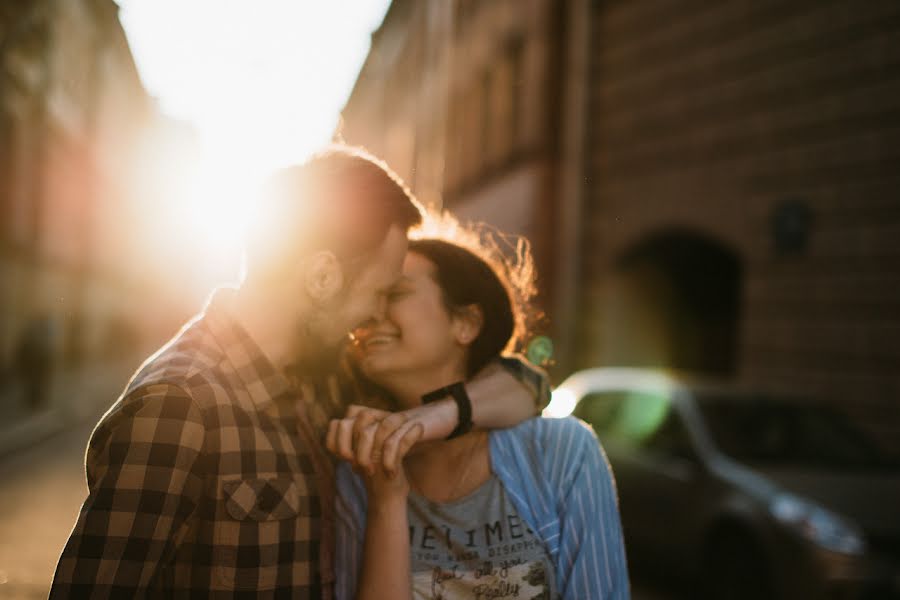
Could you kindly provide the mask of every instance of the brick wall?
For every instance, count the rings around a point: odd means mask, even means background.
[[[603,362],[617,336],[629,335],[612,322],[609,309],[617,261],[634,246],[662,231],[680,230],[714,241],[737,258],[742,267],[734,376],[747,383],[773,389],[808,393],[846,407],[890,436],[885,417],[894,417],[900,396],[900,82],[900,3],[890,0],[855,2],[848,0],[735,0],[716,2],[695,0],[593,1],[585,165],[587,178],[579,302],[578,367]],[[808,238],[797,252],[778,251],[773,233],[772,216],[783,201],[797,201],[809,210]]]

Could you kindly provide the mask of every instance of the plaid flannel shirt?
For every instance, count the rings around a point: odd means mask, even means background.
[[[102,417],[89,442],[86,465],[89,493],[58,563],[50,598],[123,598],[160,597],[189,598],[331,598],[334,579],[333,548],[334,467],[321,444],[329,419],[343,415],[348,400],[356,398],[337,378],[294,385],[270,363],[242,328],[229,315],[225,290],[218,292],[204,312],[142,366],[113,407]],[[504,359],[504,365],[534,392],[539,405],[550,399],[547,379],[518,359]]]

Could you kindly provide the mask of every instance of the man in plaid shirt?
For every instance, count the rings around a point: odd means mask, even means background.
[[[332,559],[333,488],[332,463],[322,446],[329,419],[341,417],[356,394],[348,379],[333,375],[335,360],[349,331],[384,310],[385,295],[401,271],[408,229],[421,221],[421,213],[401,181],[380,162],[357,150],[337,146],[279,174],[270,190],[265,211],[247,241],[248,272],[241,288],[216,290],[205,310],[141,367],[115,405],[99,421],[85,455],[89,492],[57,566],[50,598],[257,598],[330,598],[334,577]],[[514,359],[467,385],[477,424],[488,427],[506,426],[532,415],[546,396],[546,378]],[[422,440],[443,438],[457,425],[457,406],[449,399],[415,409],[405,417],[418,422]]]

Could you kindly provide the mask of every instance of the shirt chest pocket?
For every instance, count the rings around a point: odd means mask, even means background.
[[[310,500],[294,478],[265,478],[255,479],[228,480],[221,483],[225,513],[216,521],[213,554],[220,581],[227,587],[237,589],[270,589],[278,580],[279,570],[292,570],[294,561],[301,558],[290,551],[305,522],[309,526]]]

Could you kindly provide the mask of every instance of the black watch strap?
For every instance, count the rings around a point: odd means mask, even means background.
[[[463,435],[471,430],[473,426],[471,402],[465,388],[464,382],[460,381],[437,389],[422,396],[422,403],[426,404],[440,400],[444,398],[451,397],[457,405],[458,411],[458,424],[448,436],[446,439],[451,439]]]

